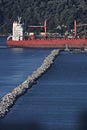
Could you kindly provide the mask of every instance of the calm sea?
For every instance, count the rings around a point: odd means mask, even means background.
[[[15,105],[11,108],[9,113],[6,116],[6,117],[1,120],[0,121],[0,130],[87,130],[87,125],[86,127],[87,121],[87,55],[86,53],[78,54],[74,54],[66,52],[61,52],[50,69],[37,81],[37,84],[27,91],[27,93],[22,96],[16,101]],[[16,86],[24,81],[27,77],[29,75],[38,67],[40,66],[43,60],[51,51],[50,49],[32,49],[12,48],[1,48],[0,51],[0,98],[9,92]],[[6,38],[1,37],[0,40],[0,45],[5,45]]]

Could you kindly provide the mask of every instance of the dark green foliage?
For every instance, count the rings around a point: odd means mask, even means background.
[[[46,18],[47,22],[47,27],[48,31],[57,31],[57,26],[62,24],[67,25],[68,29],[74,28],[73,27],[73,23],[74,19],[77,19],[78,22],[87,23],[87,0],[0,0],[0,33],[7,33],[11,32],[11,30],[12,22],[17,19],[17,16],[21,16],[23,21],[27,27],[32,24],[36,25],[43,24],[43,23]]]

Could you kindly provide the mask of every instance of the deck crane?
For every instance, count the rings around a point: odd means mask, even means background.
[[[77,27],[86,26],[87,26],[87,24],[77,24],[76,20],[74,20],[74,38],[76,38],[77,34]]]
[[[34,26],[32,25],[28,27],[32,28],[44,28],[45,38],[47,34],[47,26],[46,21],[45,19],[44,24],[43,26]]]

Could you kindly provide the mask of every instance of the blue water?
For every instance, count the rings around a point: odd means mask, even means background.
[[[15,104],[10,110],[10,111],[6,116],[6,117],[1,120],[0,119],[0,124],[1,130],[87,130],[87,125],[86,127],[87,121],[87,55],[86,53],[80,54],[72,54],[65,52],[61,52],[59,56],[56,59],[50,70],[49,70],[38,80],[36,85],[35,85],[25,94],[18,99]],[[7,48],[5,49],[0,49],[0,97],[1,97],[8,92],[9,92],[16,86],[25,80],[29,74],[30,75],[37,67],[39,67],[46,55],[47,56],[51,51],[52,50],[48,50],[40,49],[42,50],[34,49],[29,49]],[[2,38],[1,41],[4,45],[5,43],[5,39]]]

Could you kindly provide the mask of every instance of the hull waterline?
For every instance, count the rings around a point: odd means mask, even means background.
[[[66,48],[66,46],[71,49],[76,48],[87,48],[87,39],[76,39],[72,38],[74,39],[44,39],[46,40],[42,39],[42,40],[39,39],[35,40],[37,39],[33,40],[27,40],[17,41],[7,40],[6,43],[8,46],[15,47],[31,48],[57,48],[62,49]]]

